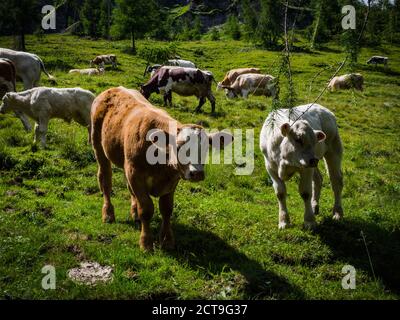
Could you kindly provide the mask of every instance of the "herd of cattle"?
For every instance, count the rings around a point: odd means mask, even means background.
[[[139,91],[122,87],[108,89],[96,97],[89,91],[79,88],[61,88],[37,87],[42,70],[54,83],[55,79],[45,69],[43,62],[37,55],[0,48],[0,81],[1,113],[12,112],[19,118],[28,132],[32,129],[28,117],[35,121],[35,141],[45,146],[49,119],[60,118],[68,122],[74,120],[89,130],[89,141],[92,145],[98,165],[98,181],[104,200],[102,211],[103,222],[115,222],[114,210],[111,200],[112,178],[111,164],[123,168],[131,196],[131,216],[141,222],[140,247],[151,251],[153,244],[150,228],[150,221],[154,212],[154,205],[151,196],[159,197],[159,207],[163,218],[160,235],[161,247],[168,248],[175,246],[170,222],[173,206],[174,193],[179,180],[201,181],[205,178],[204,167],[204,153],[209,147],[222,148],[233,142],[233,136],[222,131],[207,135],[203,127],[193,124],[183,124],[174,119],[165,111],[152,105],[148,99],[153,92],[164,94],[164,104],[172,103],[172,92],[185,96],[195,96],[199,99],[198,112],[208,98],[214,113],[216,101],[211,89],[214,78],[211,72],[198,69],[193,62],[182,60],[169,60],[166,64],[147,67],[145,71],[151,73],[150,79]],[[317,104],[299,106],[291,110],[281,109],[269,115],[262,128],[260,136],[260,148],[264,156],[266,168],[271,177],[279,205],[279,228],[286,228],[290,223],[286,202],[286,182],[296,173],[300,173],[299,192],[304,202],[304,227],[314,229],[322,181],[322,176],[318,168],[319,160],[324,159],[329,175],[334,195],[333,218],[340,219],[343,215],[341,200],[343,181],[341,168],[342,146],[335,117],[328,109]],[[228,72],[223,80],[217,84],[217,90],[224,89],[228,98],[242,97],[246,98],[251,95],[279,96],[279,86],[274,76],[262,74],[259,68],[240,68]],[[363,90],[363,75],[356,73],[333,78],[327,87],[331,90],[351,89]],[[107,63],[117,68],[116,55],[101,55],[92,60],[90,69],[74,69],[69,72],[87,75],[102,74]],[[164,163],[149,163],[147,156],[149,148],[155,149],[159,155],[172,156],[171,150],[183,157]],[[374,56],[367,63],[387,65],[388,59],[384,57]],[[26,91],[16,92],[16,78],[22,79]],[[193,148],[200,151],[200,156],[193,157],[187,152]]]

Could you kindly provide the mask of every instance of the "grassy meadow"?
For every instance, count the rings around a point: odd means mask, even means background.
[[[121,169],[114,168],[113,183],[113,200],[117,222],[113,224],[101,224],[102,197],[96,180],[97,166],[84,129],[77,124],[52,120],[49,125],[47,150],[38,149],[32,145],[33,133],[25,133],[20,121],[11,114],[0,116],[0,299],[289,299],[398,299],[400,295],[400,129],[400,47],[383,46],[379,48],[362,49],[357,69],[365,76],[365,89],[362,93],[350,91],[324,94],[319,102],[336,114],[344,147],[343,173],[345,183],[343,197],[344,219],[338,223],[331,220],[333,197],[325,169],[317,229],[313,232],[302,230],[303,202],[297,191],[298,178],[294,177],[288,184],[288,205],[293,227],[278,231],[278,205],[258,147],[258,137],[261,127],[271,108],[271,99],[252,97],[247,100],[227,100],[222,91],[215,92],[217,100],[216,115],[211,115],[208,101],[203,107],[203,113],[193,114],[197,101],[194,97],[184,98],[173,94],[174,106],[167,111],[181,122],[202,123],[206,128],[255,129],[255,161],[252,176],[234,175],[235,165],[208,165],[205,181],[198,183],[180,181],[175,196],[173,223],[177,249],[168,253],[156,247],[154,253],[143,253],[138,246],[140,232],[129,217],[130,198]],[[81,87],[98,94],[108,88],[120,85],[135,89],[148,78],[142,75],[147,62],[126,52],[130,41],[93,41],[65,35],[50,35],[40,39],[30,35],[27,39],[27,51],[38,54],[42,58],[48,71],[58,79],[57,87]],[[182,58],[194,61],[200,68],[212,71],[219,82],[228,69],[247,66],[259,67],[266,73],[277,75],[279,67],[278,52],[260,50],[245,42],[227,41],[178,42],[178,53]],[[324,66],[336,64],[345,56],[334,43],[314,52],[302,51],[301,42],[292,57],[293,76],[299,104],[312,102],[329,79],[334,69],[321,73],[310,89],[310,81]],[[67,271],[83,261],[94,261],[114,267],[114,278],[112,282],[91,287],[77,284],[68,279]],[[107,66],[105,75],[96,77],[69,75],[68,69],[89,67],[89,61],[97,54],[116,53],[120,64],[116,71]],[[43,290],[41,268],[47,264],[55,265],[57,278],[56,290]],[[344,290],[341,285],[343,265],[356,267],[356,290]],[[389,68],[367,66],[365,62],[373,53],[390,56]],[[152,223],[154,235],[158,234],[161,218],[157,208]],[[154,105],[162,107],[162,97],[155,94],[150,99]],[[0,47],[12,47],[11,38],[2,37]],[[361,231],[365,235],[374,273],[371,269]],[[51,86],[46,76],[42,74],[41,86]],[[281,76],[281,96],[285,95],[285,79]],[[139,47],[153,45],[152,41],[139,41]]]

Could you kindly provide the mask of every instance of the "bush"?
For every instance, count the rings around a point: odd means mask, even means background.
[[[225,25],[225,32],[228,36],[234,40],[240,40],[241,36],[241,34],[239,22],[238,18],[235,16],[230,16],[227,21]]]
[[[210,32],[211,36],[211,39],[212,41],[216,41],[220,40],[220,34],[218,28],[214,27],[213,27]]]

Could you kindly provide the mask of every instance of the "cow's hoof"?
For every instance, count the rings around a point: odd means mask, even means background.
[[[141,235],[139,243],[141,249],[146,252],[150,252],[153,251],[153,241],[152,237],[148,235],[146,236]]]
[[[332,218],[334,220],[338,221],[342,219],[342,217],[343,219],[342,214],[336,212],[336,214],[335,212]]]
[[[113,223],[115,222],[114,207],[111,205],[107,206],[103,206],[102,213],[102,219],[103,223]]]
[[[314,230],[316,229],[317,223],[314,221],[304,221],[304,229],[309,230]]]
[[[278,227],[279,230],[281,230],[285,229],[289,227],[289,223],[287,222],[279,222]]]
[[[161,248],[164,250],[173,250],[175,247],[175,242],[173,238],[168,238],[170,239],[165,239],[161,241],[160,240],[161,246]]]

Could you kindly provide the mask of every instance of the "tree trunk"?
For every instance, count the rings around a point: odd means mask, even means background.
[[[131,28],[131,32],[132,46],[131,51],[132,49],[132,54],[136,55],[136,51],[135,38],[134,28]]]
[[[318,8],[316,14],[317,14],[316,19],[315,25],[311,41],[310,45],[311,49],[314,49],[315,44],[319,29],[321,17],[323,5],[324,0],[319,0]]]
[[[20,51],[26,51],[25,42],[25,36],[23,31],[21,31],[19,35],[15,35],[14,38],[14,46],[15,50]]]

